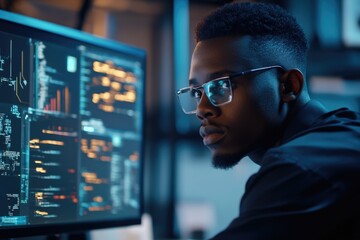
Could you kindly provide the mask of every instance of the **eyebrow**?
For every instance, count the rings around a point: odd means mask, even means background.
[[[210,74],[206,77],[207,81],[205,82],[218,78],[225,76],[227,76],[233,73],[235,73],[235,71],[227,70],[220,70],[222,71],[218,71]],[[200,85],[196,78],[192,78],[190,79],[189,80],[189,85],[193,85],[196,86]]]

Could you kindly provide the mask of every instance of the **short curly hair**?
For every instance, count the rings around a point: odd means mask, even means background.
[[[302,63],[306,62],[306,56],[308,48],[307,40],[303,31],[293,16],[292,16],[285,10],[279,6],[265,3],[256,3],[245,2],[241,3],[230,3],[226,4],[209,15],[196,25],[196,42],[198,42],[218,37],[233,36],[243,36],[248,35],[253,37],[257,40],[256,47],[259,47],[268,40],[273,40],[278,43],[280,43],[282,48],[286,48],[288,52],[291,52],[292,56]],[[276,48],[279,46],[273,46]]]

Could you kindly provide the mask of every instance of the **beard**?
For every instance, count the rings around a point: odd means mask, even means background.
[[[213,155],[212,158],[212,164],[214,168],[221,169],[229,169],[233,167],[239,163],[242,158],[246,156],[246,154],[242,154],[236,153],[238,154],[231,154]]]

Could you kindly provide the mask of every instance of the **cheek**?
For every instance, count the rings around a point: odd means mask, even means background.
[[[233,115],[236,116],[235,118],[241,121],[245,121],[250,123],[253,122],[259,122],[259,120],[263,119],[265,114],[270,112],[273,107],[273,101],[271,101],[271,91],[249,91],[247,88],[243,89],[241,88],[234,91],[234,96],[233,100],[236,105],[233,111]]]
[[[259,110],[257,99],[253,99],[253,96],[239,90],[234,96],[233,100],[234,104],[227,112],[227,117],[229,120],[229,130],[233,140],[240,142],[251,142],[259,136],[264,129],[266,124],[265,123],[261,108]]]
[[[272,127],[277,125],[281,121],[280,110],[280,99],[279,92],[277,88],[277,82],[272,82],[263,83],[268,79],[260,79],[260,82],[254,81],[244,86],[234,89],[234,103],[237,103],[233,110],[234,119],[232,119],[233,124],[237,123],[239,132],[241,131],[250,138],[256,138],[268,131]]]
[[[277,82],[273,84],[267,83],[269,84],[261,84],[263,85],[253,87],[254,90],[251,93],[249,90],[248,98],[251,103],[248,105],[252,105],[252,111],[261,119],[268,124],[272,125],[273,122],[276,121],[280,112],[280,98],[278,89]]]

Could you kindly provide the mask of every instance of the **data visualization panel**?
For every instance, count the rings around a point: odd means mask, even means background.
[[[141,187],[142,163],[145,65],[145,55],[142,50],[86,35],[79,32],[60,27],[62,31],[42,30],[22,24],[27,21],[10,22],[14,19],[1,11],[0,22],[3,26],[0,30],[0,96],[0,236],[4,236],[4,229],[23,229],[35,226],[67,226],[71,229],[78,224],[92,224],[108,222],[128,224],[139,221],[142,211]],[[6,16],[10,19],[2,19]]]
[[[2,103],[6,102],[12,104],[14,103],[28,106],[29,104],[31,74],[30,73],[30,69],[33,63],[31,55],[32,49],[31,39],[21,37],[10,34],[3,33],[1,34],[0,49],[0,86],[1,92],[5,92],[8,94],[0,94],[0,102]]]
[[[29,178],[30,212],[33,213],[30,217],[30,222],[36,223],[51,222],[60,222],[64,219],[75,219],[78,200],[77,189],[77,162],[78,154],[77,150],[78,136],[78,132],[77,119],[70,117],[33,112],[31,121],[30,138],[29,142],[30,146],[30,169]]]
[[[51,44],[41,41],[35,43],[35,75],[37,80],[36,93],[36,108],[47,111],[58,112],[70,114],[70,113],[77,114],[79,110],[79,98],[77,97],[79,90],[79,72],[77,68],[78,62],[78,54],[76,50],[74,50]]]
[[[144,78],[140,63],[120,58],[114,58],[110,59],[108,55],[104,55],[104,53],[82,49],[81,59],[83,63],[81,71],[81,80],[82,85],[81,112],[86,117],[83,119],[101,119],[103,126],[114,129],[121,129],[125,131],[134,131],[139,127],[140,121],[133,121],[139,118],[139,111],[136,111],[140,105],[137,91],[142,91],[139,79]],[[115,121],[121,117],[121,122]]]

